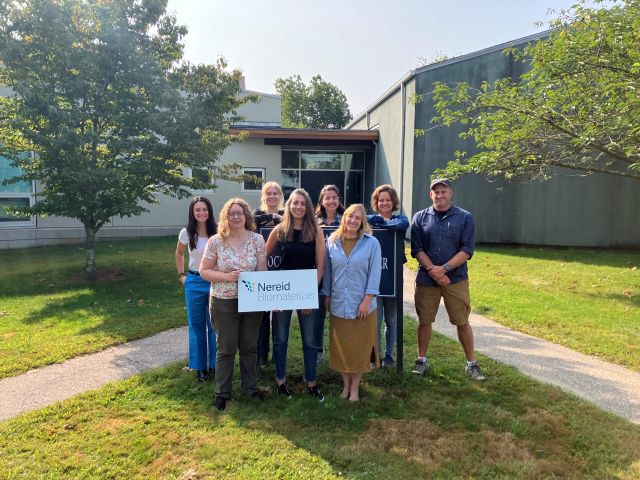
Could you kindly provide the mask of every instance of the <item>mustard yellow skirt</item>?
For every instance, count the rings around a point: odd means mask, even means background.
[[[330,314],[330,368],[340,372],[355,373],[365,373],[370,371],[372,362],[377,369],[380,365],[377,349],[377,309],[369,314],[365,320],[351,319],[344,319]]]

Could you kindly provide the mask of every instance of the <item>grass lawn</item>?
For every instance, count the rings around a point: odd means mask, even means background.
[[[289,368],[295,398],[286,401],[272,393],[264,402],[236,398],[239,391],[237,370],[233,400],[222,414],[212,410],[213,384],[198,384],[181,363],[113,384],[62,403],[0,423],[0,478],[51,479],[107,478],[220,479],[253,479],[257,478],[314,479],[516,478],[623,479],[640,478],[640,427],[603,412],[551,386],[539,384],[514,370],[485,358],[480,358],[488,381],[475,383],[463,374],[464,359],[460,345],[436,334],[431,348],[432,370],[430,377],[400,376],[385,369],[366,376],[360,404],[352,404],[338,399],[342,381],[324,364],[318,373],[326,398],[323,404],[301,394],[301,350],[297,327],[292,329]],[[406,358],[412,358],[415,341],[415,322],[407,320]],[[262,385],[273,385],[273,367],[263,373]]]
[[[640,253],[615,251],[527,248],[509,248],[482,246],[476,252],[469,265],[472,306],[475,311],[506,326],[624,366],[640,372]],[[417,270],[417,262],[412,257],[407,264]]]
[[[16,375],[37,367],[65,360],[76,355],[99,350],[108,346],[143,337],[173,327],[186,325],[186,313],[181,285],[176,280],[174,257],[176,239],[168,237],[132,241],[102,242],[97,244],[97,261],[100,279],[93,284],[83,281],[84,251],[80,246],[60,246],[0,251],[0,372],[0,378]]]

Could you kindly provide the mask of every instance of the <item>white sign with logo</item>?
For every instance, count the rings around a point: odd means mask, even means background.
[[[307,269],[305,270],[282,270],[276,271],[242,272],[239,277],[238,284],[238,312],[307,309],[318,309],[318,292],[317,269]]]

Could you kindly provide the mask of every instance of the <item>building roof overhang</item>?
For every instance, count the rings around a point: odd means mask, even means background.
[[[261,138],[265,140],[265,144],[272,145],[315,145],[319,146],[328,145],[334,146],[341,145],[362,145],[371,146],[372,142],[378,141],[380,133],[376,130],[356,130],[334,129],[299,129],[275,127],[260,127],[242,126],[234,125],[229,129],[229,133],[234,134],[245,134],[249,138]]]

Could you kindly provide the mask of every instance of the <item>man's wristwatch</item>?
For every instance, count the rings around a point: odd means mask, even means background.
[[[447,263],[446,262],[443,266],[445,270],[445,272],[449,272],[451,269],[450,265]]]

